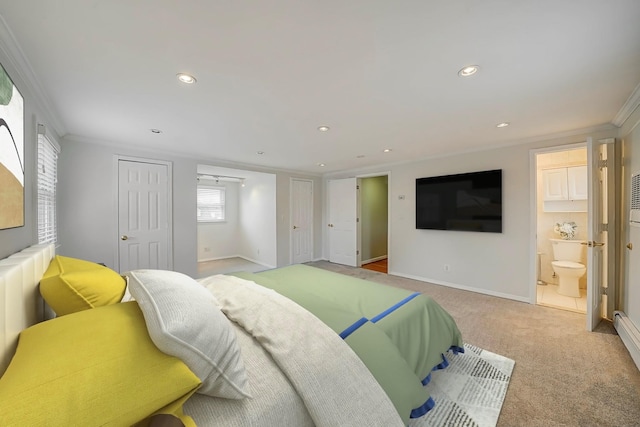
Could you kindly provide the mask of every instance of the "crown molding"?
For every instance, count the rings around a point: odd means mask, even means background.
[[[24,93],[28,93],[32,96],[28,97],[40,108],[36,109],[40,116],[38,120],[43,121],[60,137],[66,135],[66,130],[50,99],[40,84],[32,67],[19,45],[13,33],[2,16],[0,14],[0,50],[7,59],[13,70],[12,74],[17,76],[25,87],[19,89]]]
[[[144,146],[134,147],[129,144],[95,138],[85,137],[81,135],[71,134],[67,134],[62,140],[75,143],[96,145],[122,151],[122,155],[134,155],[149,156],[150,152],[156,157],[160,156],[166,158],[179,158],[198,161],[198,164],[207,165],[215,167],[221,167],[267,173],[283,173],[291,175],[293,177],[311,177],[320,178],[323,174],[303,170],[289,169],[269,166],[256,163],[248,163],[222,159],[222,158],[209,157],[177,150],[159,149]]]
[[[451,152],[420,157],[414,159],[398,161],[342,170],[338,170],[325,172],[322,176],[325,179],[347,176],[357,176],[364,173],[377,173],[383,170],[388,170],[394,167],[415,163],[437,159],[444,159],[456,156],[499,149],[507,148],[540,142],[559,140],[566,138],[578,137],[582,139],[584,137],[596,133],[603,133],[608,132],[617,133],[617,128],[609,123],[600,125],[560,132],[513,140],[505,143],[499,143],[459,150]],[[563,146],[566,142],[557,144]]]
[[[620,128],[631,115],[640,105],[640,84],[638,84],[625,103],[619,111],[614,118],[611,123]]]

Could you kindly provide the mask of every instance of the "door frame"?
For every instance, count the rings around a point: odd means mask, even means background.
[[[391,259],[391,190],[390,192],[391,185],[391,171],[386,171],[382,172],[356,175],[358,186],[361,186],[361,179],[387,176],[387,252],[388,272],[390,271]],[[360,220],[357,224],[358,233],[357,238],[357,244],[360,252],[358,257],[359,262],[358,266],[361,267],[362,263],[361,255],[362,253],[362,235],[361,231],[362,221]],[[362,197],[360,197],[358,201],[358,217],[362,219]]]
[[[529,150],[530,156],[530,210],[532,214],[530,218],[530,254],[529,277],[530,288],[529,295],[529,302],[537,306],[537,221],[538,217],[537,208],[538,204],[537,189],[538,182],[537,169],[537,155],[547,153],[571,150],[581,148],[588,148],[587,139],[582,142],[563,144]],[[612,227],[617,227],[614,225],[618,214],[618,206],[613,205],[614,211],[609,213],[609,219]],[[615,143],[615,139],[613,138],[601,138],[596,141],[606,141],[609,143]],[[613,233],[613,247],[618,245],[615,230]],[[614,181],[614,194],[617,195],[620,190]],[[585,328],[588,327],[589,320],[585,312]],[[613,293],[617,292],[615,283],[610,289]],[[615,168],[617,160],[615,158],[610,160]],[[614,260],[612,266],[618,267],[617,261]],[[618,176],[620,170],[614,170],[615,175]],[[609,296],[608,300],[613,299],[615,302],[615,296]],[[616,274],[615,271],[609,273],[609,277]],[[586,304],[590,304],[589,297]],[[591,167],[591,163],[586,166]],[[593,184],[589,182],[589,187]],[[587,283],[590,282],[588,277]],[[589,296],[589,288],[587,292]]]
[[[605,147],[606,157],[606,175],[602,175],[602,167],[598,166],[600,159],[592,149],[590,154],[592,158],[591,173],[597,173],[600,178],[604,178],[607,185],[605,189],[592,189],[591,193],[596,192],[604,204],[598,207],[600,215],[597,219],[599,224],[593,224],[590,231],[595,234],[594,239],[604,238],[605,245],[599,249],[594,245],[587,247],[588,254],[592,253],[592,258],[596,256],[603,257],[606,262],[602,267],[604,271],[599,273],[601,281],[598,285],[598,289],[591,288],[591,295],[587,292],[588,305],[591,309],[592,318],[589,318],[589,309],[587,313],[587,330],[594,330],[602,319],[613,320],[617,294],[616,269],[618,265],[617,257],[618,238],[617,234],[619,209],[615,201],[620,190],[617,186],[619,172],[617,159],[616,138],[610,137],[598,139],[588,138],[588,146],[598,147],[598,155],[601,147]],[[602,228],[604,210],[607,212],[607,228]],[[588,302],[599,299],[598,312],[594,311],[595,307]],[[601,196],[606,193],[606,200]],[[589,181],[593,186],[593,178]],[[599,251],[598,255],[594,255]]]
[[[173,219],[172,214],[173,210],[172,187],[172,162],[148,158],[121,155],[115,154],[113,158],[113,204],[114,226],[114,241],[113,245],[114,263],[113,265],[117,267],[117,271],[120,272],[119,241],[119,213],[118,209],[119,199],[119,161],[126,161],[162,165],[167,167],[167,218],[168,222],[167,233],[167,253],[168,269],[173,271]]]
[[[292,192],[293,185],[293,181],[303,181],[311,183],[311,199],[310,226],[311,240],[310,238],[311,250],[311,257],[310,261],[313,261],[315,253],[314,246],[314,226],[315,228],[314,217],[315,194],[314,181],[310,179],[290,177],[289,188],[290,197],[289,198],[289,242],[290,248],[289,253],[290,255],[289,264],[293,264],[293,260],[294,256],[293,251],[293,239],[294,241],[293,232],[293,190]]]
[[[370,178],[382,176],[387,176],[388,183],[387,206],[388,221],[387,226],[387,257],[389,265],[388,271],[391,272],[392,244],[392,229],[391,225],[392,217],[391,213],[392,205],[391,201],[392,199],[391,191],[392,185],[392,174],[390,170],[385,171],[375,172],[370,173],[351,175],[351,178],[356,178],[356,182],[362,178]],[[328,223],[329,217],[329,202],[331,197],[330,192],[329,181],[339,179],[349,178],[348,176],[335,175],[337,176],[327,177],[324,180],[325,195],[324,193],[325,201],[323,213],[326,220],[325,223]],[[329,233],[327,229],[323,227],[324,244],[323,245],[323,259],[330,260],[330,250],[331,252]],[[357,222],[357,249],[360,253],[356,255],[361,262],[361,236],[360,231],[361,223]],[[360,202],[358,199],[357,206],[358,211],[356,215],[360,216],[361,212]],[[358,267],[362,266],[359,262]],[[406,196],[398,196],[403,198]]]

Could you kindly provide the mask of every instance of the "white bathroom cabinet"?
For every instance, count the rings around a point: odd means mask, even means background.
[[[556,168],[543,170],[543,187],[544,191],[543,198],[545,212],[587,212],[588,187],[587,172],[587,166],[573,166],[569,167]]]

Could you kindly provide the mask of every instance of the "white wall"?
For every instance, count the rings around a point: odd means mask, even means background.
[[[621,132],[623,136],[623,172],[624,192],[623,197],[624,201],[623,224],[623,246],[630,242],[633,246],[633,250],[623,249],[624,264],[622,286],[622,304],[621,308],[640,331],[640,227],[629,226],[630,186],[630,178],[633,173],[640,172],[640,107],[634,113],[625,123]]]
[[[220,181],[219,185],[228,184],[227,203],[227,221],[219,223],[198,223],[199,260],[214,259],[237,256],[274,268],[278,263],[278,254],[277,193],[277,174],[200,164],[197,173],[238,178],[243,179],[244,187],[239,183],[235,183]],[[209,247],[210,252],[204,252],[204,247]]]
[[[277,248],[276,185],[276,176],[272,174],[261,174],[260,179],[247,179],[244,187],[240,193],[240,218],[239,227],[241,236],[239,253],[244,257],[255,262],[272,267],[276,266],[278,262]]]
[[[240,248],[239,241],[240,237],[239,218],[239,192],[240,184],[236,182],[220,182],[216,184],[215,181],[209,180],[202,178],[200,184],[206,183],[207,184],[225,188],[225,221],[219,222],[201,222],[197,223],[198,256],[198,262],[203,261],[212,260],[236,256],[240,255]]]
[[[530,150],[537,148],[584,142],[588,135],[597,139],[615,136],[618,131],[612,130],[586,135],[578,135],[505,147],[424,160],[406,164],[379,167],[328,175],[324,179],[337,178],[391,170],[389,182],[390,217],[389,272],[393,274],[527,302],[535,301],[532,272],[535,272],[536,251],[530,241],[530,231],[532,216],[536,208],[531,202],[530,191]],[[503,169],[503,230],[502,234],[433,230],[416,230],[415,225],[415,178],[485,170]],[[328,255],[328,239],[325,233],[324,253]],[[445,272],[444,265],[450,266],[450,270]]]
[[[58,198],[57,202],[58,218],[59,254],[104,263],[111,268],[117,268],[116,247],[118,237],[116,215],[116,203],[117,183],[114,162],[114,155],[121,155],[147,158],[172,162],[173,172],[173,248],[174,252],[173,269],[193,276],[196,272],[196,161],[163,154],[138,151],[127,148],[89,143],[66,138],[61,141],[62,151],[59,158],[58,171]]]
[[[402,275],[466,288],[483,290],[489,294],[507,296],[517,299],[526,299],[530,296],[526,278],[528,271],[528,242],[529,230],[526,222],[529,218],[528,205],[529,200],[528,185],[528,173],[527,166],[528,162],[528,150],[519,146],[505,149],[471,153],[448,158],[421,162],[393,169],[393,184],[391,188],[391,226],[393,231],[390,246],[391,257],[389,271]],[[503,234],[432,230],[416,230],[415,225],[415,178],[486,170],[503,169]],[[405,195],[405,200],[398,200],[397,195]],[[450,266],[450,270],[445,272],[444,265]],[[520,226],[521,220],[526,226]]]
[[[66,138],[61,141],[62,151],[59,160],[58,195],[58,226],[60,247],[57,253],[104,263],[113,268],[115,264],[115,244],[117,240],[117,228],[115,212],[115,184],[113,160],[115,155],[142,157],[173,162],[173,230],[174,270],[196,277],[197,271],[196,177],[198,164],[204,161],[212,165],[226,165],[217,159],[195,159],[182,157],[171,154],[136,150],[113,144],[99,144],[85,141]],[[289,227],[280,225],[289,223],[289,180],[292,176],[313,180],[318,189],[323,187],[319,177],[247,166],[247,170],[253,170],[276,173],[277,179],[277,212],[278,224],[276,233],[269,238],[275,240],[277,249],[277,267],[289,264],[290,242]],[[316,205],[316,229],[320,230],[320,203]],[[320,254],[321,240],[316,249]]]

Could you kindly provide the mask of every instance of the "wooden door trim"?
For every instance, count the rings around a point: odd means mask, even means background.
[[[172,214],[173,210],[172,187],[172,162],[148,158],[120,155],[116,154],[113,158],[113,204],[114,226],[113,254],[114,260],[113,265],[117,267],[117,271],[120,271],[119,244],[119,213],[118,209],[119,183],[119,161],[126,161],[162,165],[167,167],[167,218],[168,224],[167,231],[168,235],[167,244],[167,264],[169,270],[173,270],[173,219]]]

